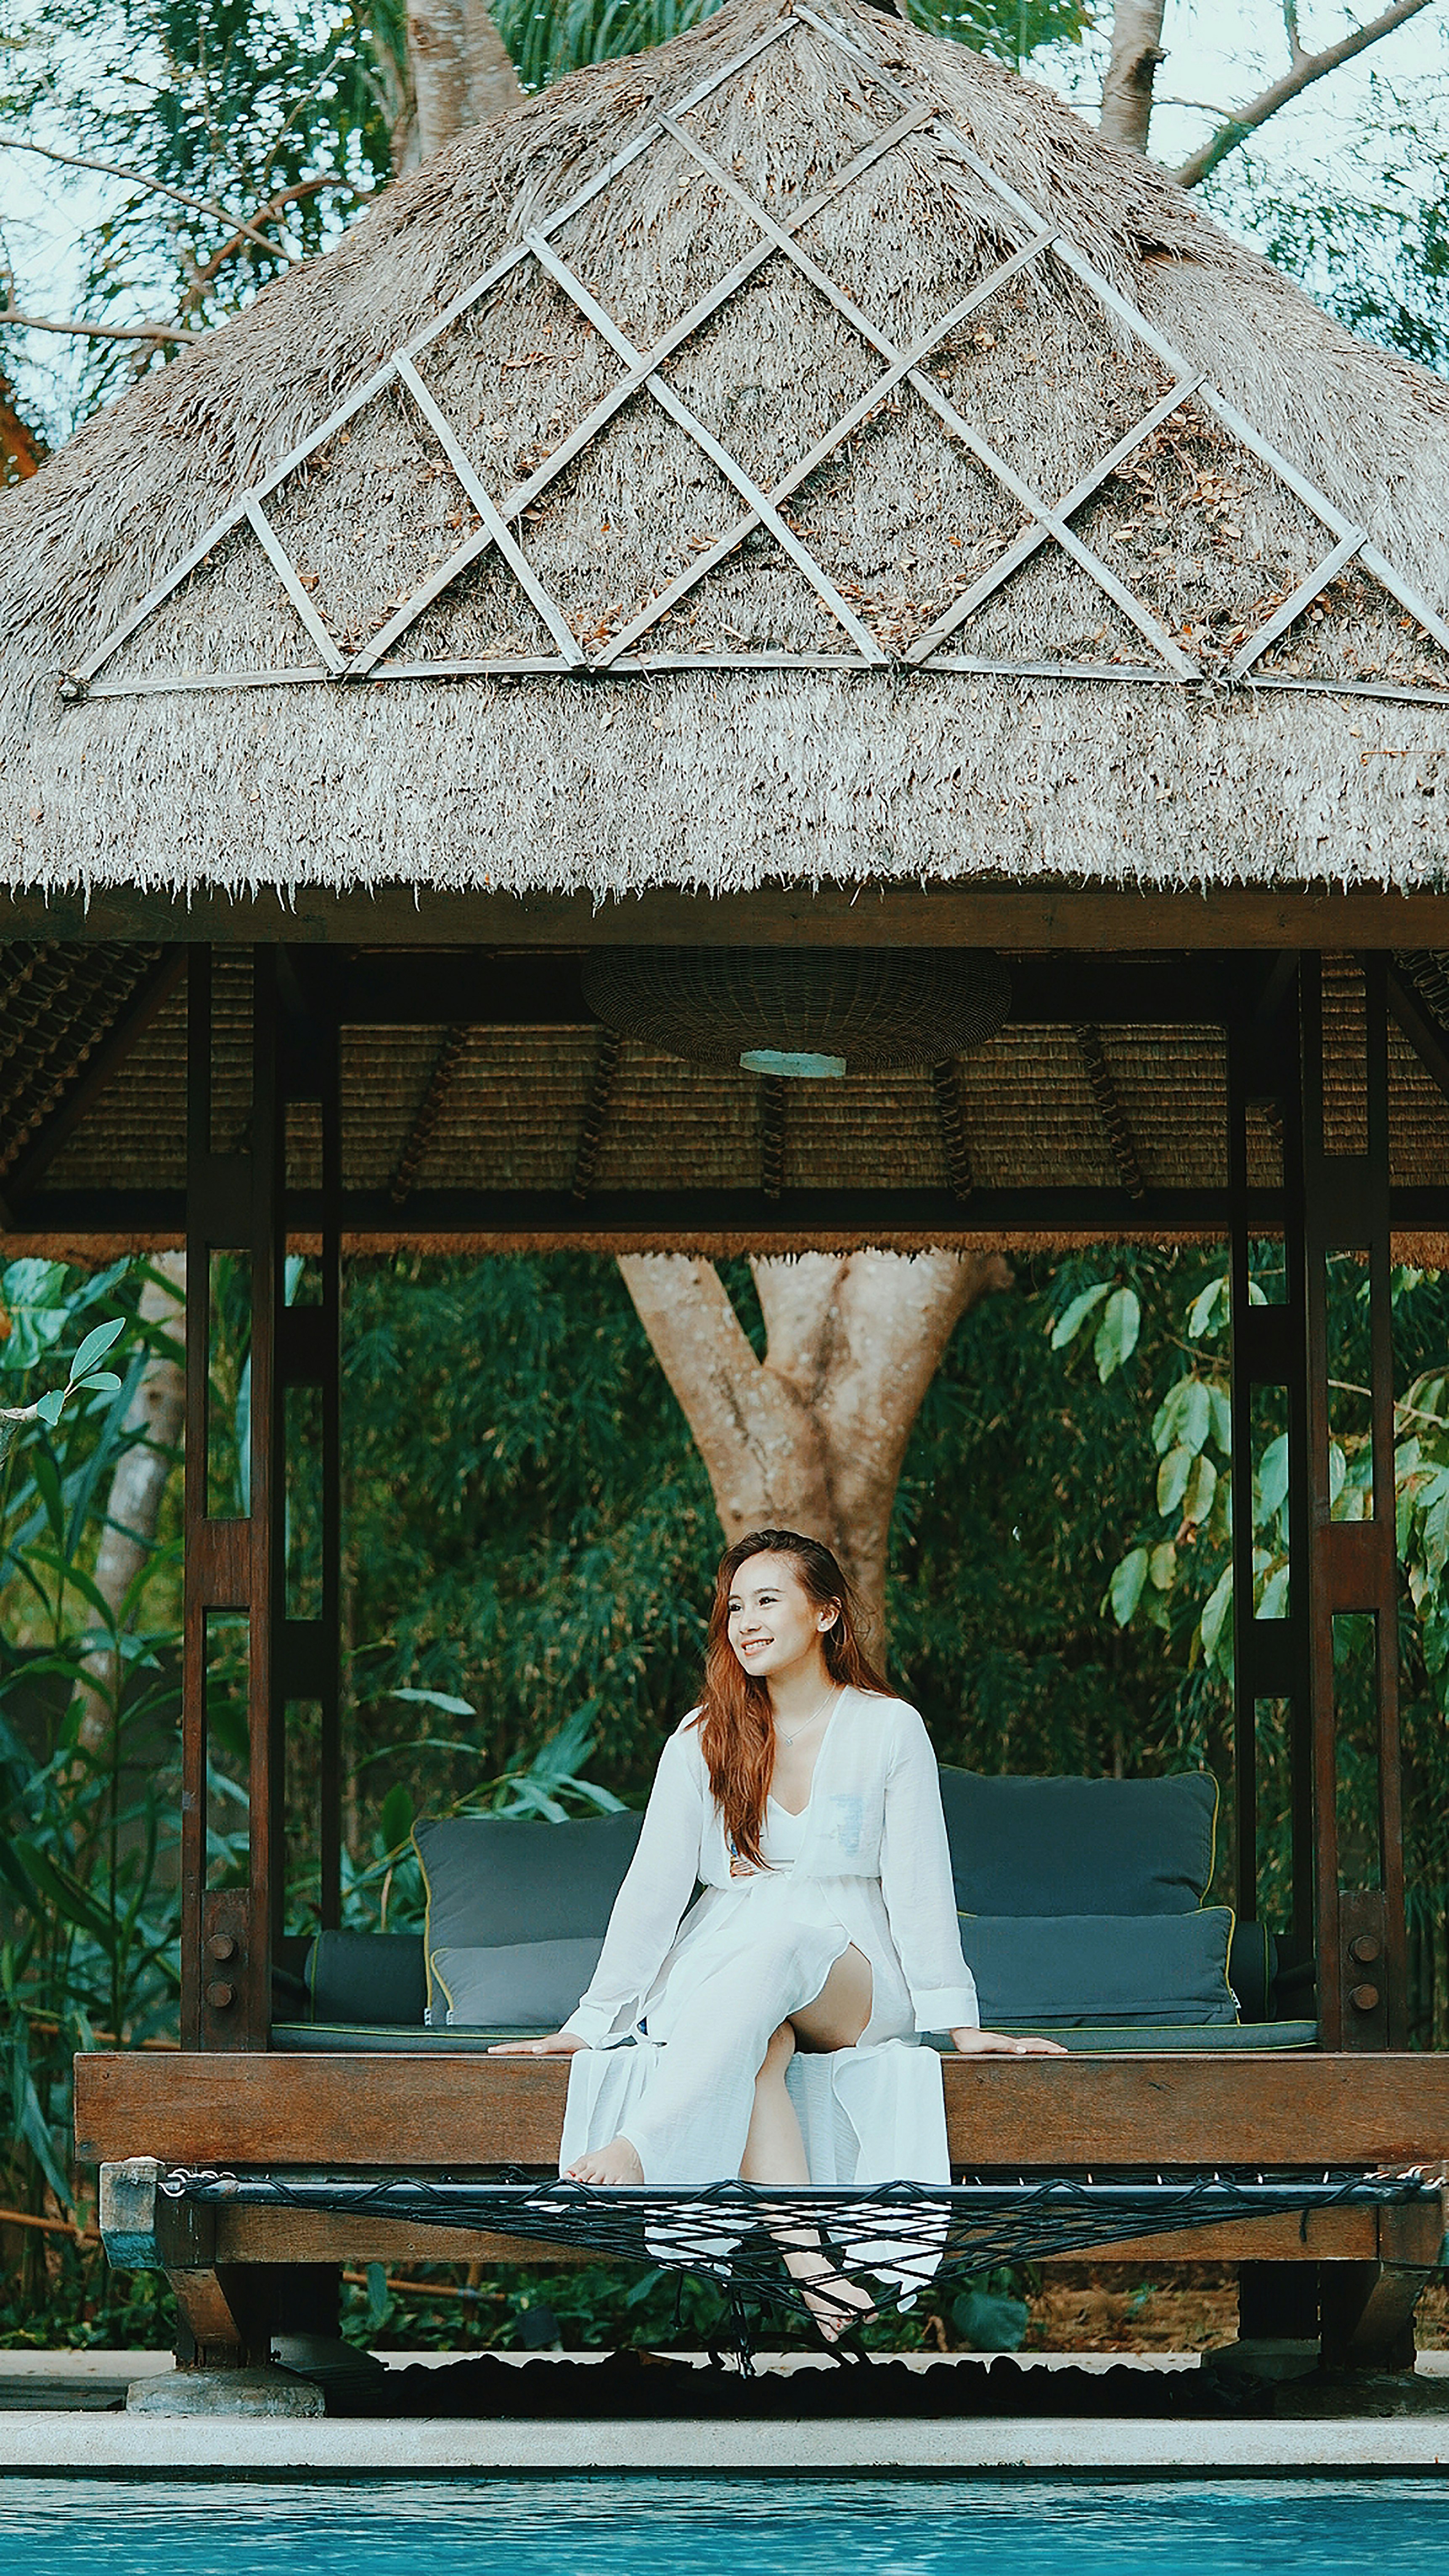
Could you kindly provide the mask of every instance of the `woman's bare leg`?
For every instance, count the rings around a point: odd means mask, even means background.
[[[805,2185],[809,2178],[803,2139],[784,2076],[798,2039],[809,2049],[826,2050],[855,2045],[869,2021],[872,1997],[871,1970],[863,1955],[851,1946],[836,1960],[819,1995],[793,2012],[773,2032],[757,2074],[749,2130],[739,2170],[741,2178],[758,2184]],[[819,2284],[819,2298],[807,2294],[807,2302],[826,2336],[837,2336],[851,2313],[870,2313],[870,2297],[838,2274],[813,2229],[779,2239],[788,2268],[797,2279]],[[565,2178],[595,2185],[640,2186],[645,2178],[640,2156],[631,2139],[621,2133],[603,2146],[574,2158]]]
[[[819,1996],[792,2015],[774,2032],[756,2081],[754,2108],[740,2178],[756,2184],[809,2185],[809,2168],[801,2129],[785,2080],[798,2036],[819,2051],[856,2044],[867,2024],[871,2012],[872,1978],[868,1961],[852,1946],[837,1960]],[[839,2272],[822,2245],[818,2230],[774,2231],[788,2272],[801,2284],[806,2304],[824,2338],[833,2342],[853,2319],[870,2315],[873,2304],[868,2293]]]
[[[799,2121],[786,2084],[786,2071],[796,2048],[793,2025],[787,2020],[773,2033],[756,2081],[753,2110],[739,2177],[751,2183],[805,2186],[809,2181],[808,2163]]]
[[[798,2041],[811,2051],[829,2051],[857,2045],[870,2021],[873,1997],[873,1977],[869,1963],[858,1949],[851,1945],[836,1959],[824,1986],[813,2002],[792,2012],[789,2019]]]

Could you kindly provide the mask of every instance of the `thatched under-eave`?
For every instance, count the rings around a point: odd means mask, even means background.
[[[1031,240],[1034,222],[982,182],[962,143],[1146,318],[1441,616],[1449,602],[1449,387],[1354,338],[1216,229],[1160,174],[1111,150],[1055,99],[964,50],[832,0],[838,42],[778,0],[742,0],[668,48],[578,77],[397,185],[337,248],[113,408],[0,509],[0,841],[14,885],[289,888],[393,883],[617,894],[661,884],[733,893],[771,880],[1002,877],[1111,883],[1438,886],[1449,880],[1449,655],[1357,561],[1264,652],[1255,675],[1399,692],[1386,698],[1112,677],[1154,658],[1140,631],[1061,548],[1044,547],[956,638],[1007,673],[901,665],[970,582],[1030,522],[906,383],[781,508],[884,668],[849,667],[851,636],[772,537],[757,531],[638,642],[671,668],[587,677],[496,670],[560,652],[536,605],[486,552],[382,656],[425,676],[227,684],[316,663],[318,646],[357,660],[478,515],[412,397],[387,385],[267,500],[303,606],[290,604],[252,526],[241,522],[117,650],[95,683],[127,693],[64,705],[55,674],[83,666],[217,518],[318,430],[337,404],[629,143],[762,36],[780,34],[689,126],[723,173],[779,218],[881,137],[906,93],[931,115],[801,233],[812,259],[900,347]],[[1074,515],[1074,530],[1210,673],[1328,551],[1332,534],[1276,472],[1190,397]],[[1163,395],[1169,372],[1066,260],[1046,251],[931,354],[933,377],[1037,492],[1054,501]],[[740,516],[741,500],[705,452],[641,392],[517,522],[525,556],[581,652],[594,660]],[[664,371],[673,393],[768,488],[880,378],[881,358],[783,258],[694,331]],[[531,258],[436,340],[419,367],[492,501],[522,487],[620,374],[605,337]],[[552,238],[572,273],[645,348],[761,238],[747,212],[666,132]],[[1099,670],[1095,678],[1032,677],[1040,660]],[[791,658],[778,667],[711,667],[751,652]],[[468,677],[426,677],[439,661],[493,665]]]
[[[583,1012],[545,1027],[503,1018],[459,1024],[394,1017],[341,1020],[341,1225],[349,1248],[689,1250],[706,1255],[876,1241],[909,1250],[937,1241],[1063,1245],[1102,1237],[1216,1242],[1226,1230],[1228,1043],[1199,974],[1143,975],[1144,1016],[1096,1028],[1064,1016],[1092,979],[1079,960],[1049,1018],[1030,1000],[1039,959],[1008,960],[1022,1010],[993,1039],[951,1064],[788,1085],[672,1059],[645,1042],[619,1045]],[[82,1258],[182,1240],[187,1173],[187,994],[165,978],[165,952],[98,941],[0,945],[0,987],[8,999],[0,1066],[0,1223],[9,1210],[7,1249]],[[1399,1258],[1443,1262],[1449,1101],[1397,1024],[1389,1029],[1390,1178]],[[213,960],[211,1138],[220,1155],[245,1152],[251,1113],[251,954],[228,947]],[[1361,1103],[1363,976],[1355,959],[1324,960],[1325,1107],[1332,1150],[1354,1151]],[[306,1239],[322,1177],[320,1109],[304,1101],[287,1112],[290,1231]],[[1270,1232],[1283,1165],[1266,1111],[1249,1112],[1246,1177]],[[1449,957],[1416,955],[1399,963],[1420,1008],[1443,1028]]]

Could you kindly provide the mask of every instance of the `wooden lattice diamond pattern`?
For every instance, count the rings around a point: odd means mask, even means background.
[[[72,697],[226,685],[773,666],[1286,687],[1441,700],[1449,693],[1449,627],[1356,527],[932,108],[917,100],[846,30],[799,1],[790,14],[631,141],[596,177],[487,270],[224,515],[61,686]],[[913,136],[925,139],[977,181],[1025,238],[907,345],[898,345],[814,254],[803,237],[848,192],[883,172]],[[652,595],[585,619],[544,579],[530,524],[583,461],[628,427],[641,403],[655,407],[696,462],[694,481],[718,526],[679,541],[688,558]],[[801,453],[763,479],[678,391],[679,361],[779,264],[851,340],[856,396]],[[429,382],[429,361],[531,270],[601,351],[605,388],[511,489],[490,488],[475,425],[459,422]],[[1101,412],[1119,431],[1060,491],[1038,489],[990,417],[1025,297],[1049,295],[1053,262],[1140,353],[1140,377]],[[645,346],[566,256],[571,229],[646,153],[667,151],[698,171],[730,213],[732,264]],[[884,111],[877,130],[794,205],[763,205],[689,121],[801,28],[838,49]],[[440,487],[430,499],[431,545],[417,538],[392,595],[369,617],[328,615],[324,580],[305,560],[306,487],[381,398],[400,410]],[[870,592],[828,524],[872,438],[902,436],[948,440],[979,496],[972,530],[940,532],[963,571],[912,583],[920,555],[902,546],[894,597]],[[184,637],[205,626],[204,578],[251,536],[298,621],[267,666],[127,668],[124,650],[179,593]],[[1242,534],[1214,457],[1246,458],[1301,519],[1303,570],[1252,583],[1229,621],[1176,606],[1193,542],[1220,558]],[[1408,640],[1388,671],[1357,679],[1352,644],[1325,660],[1314,634],[1388,606]],[[443,609],[480,597],[480,573],[517,608],[500,648],[459,651]],[[808,647],[783,645],[750,587],[763,550],[810,608]],[[1143,498],[1166,448],[1183,465],[1181,529]],[[723,566],[732,570],[727,602],[699,615]],[[398,543],[390,536],[374,570],[384,594]],[[951,592],[944,605],[910,595],[930,586]]]

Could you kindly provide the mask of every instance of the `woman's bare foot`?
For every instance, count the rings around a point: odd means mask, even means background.
[[[783,2252],[786,2268],[802,2289],[805,2304],[823,2339],[832,2344],[853,2324],[864,2324],[875,2312],[875,2304],[869,2292],[838,2270],[822,2250],[791,2249]]]
[[[564,2178],[587,2184],[609,2186],[642,2186],[645,2178],[639,2156],[627,2137],[619,2135],[600,2149],[577,2157],[567,2170]]]

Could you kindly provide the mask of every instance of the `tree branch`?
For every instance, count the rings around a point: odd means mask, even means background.
[[[258,228],[257,223],[237,215],[209,200],[203,199],[143,173],[91,157],[64,153],[24,138],[0,132],[0,149],[23,151],[43,158],[60,166],[96,173],[162,196],[190,210],[200,212],[224,224],[275,256],[280,246]],[[318,187],[330,184],[347,187],[347,180],[336,177],[302,184],[293,194],[315,193]],[[283,200],[273,199],[273,207]]]
[[[40,317],[5,307],[0,309],[0,325],[81,337],[158,343],[181,343],[202,335],[185,328],[175,328],[154,324],[122,325],[101,323],[79,318]]]
[[[1298,53],[1287,71],[1218,127],[1206,143],[1174,171],[1178,183],[1187,189],[1201,183],[1215,167],[1276,112],[1318,80],[1372,46],[1431,5],[1431,0],[1398,0],[1377,17],[1316,54]]]

